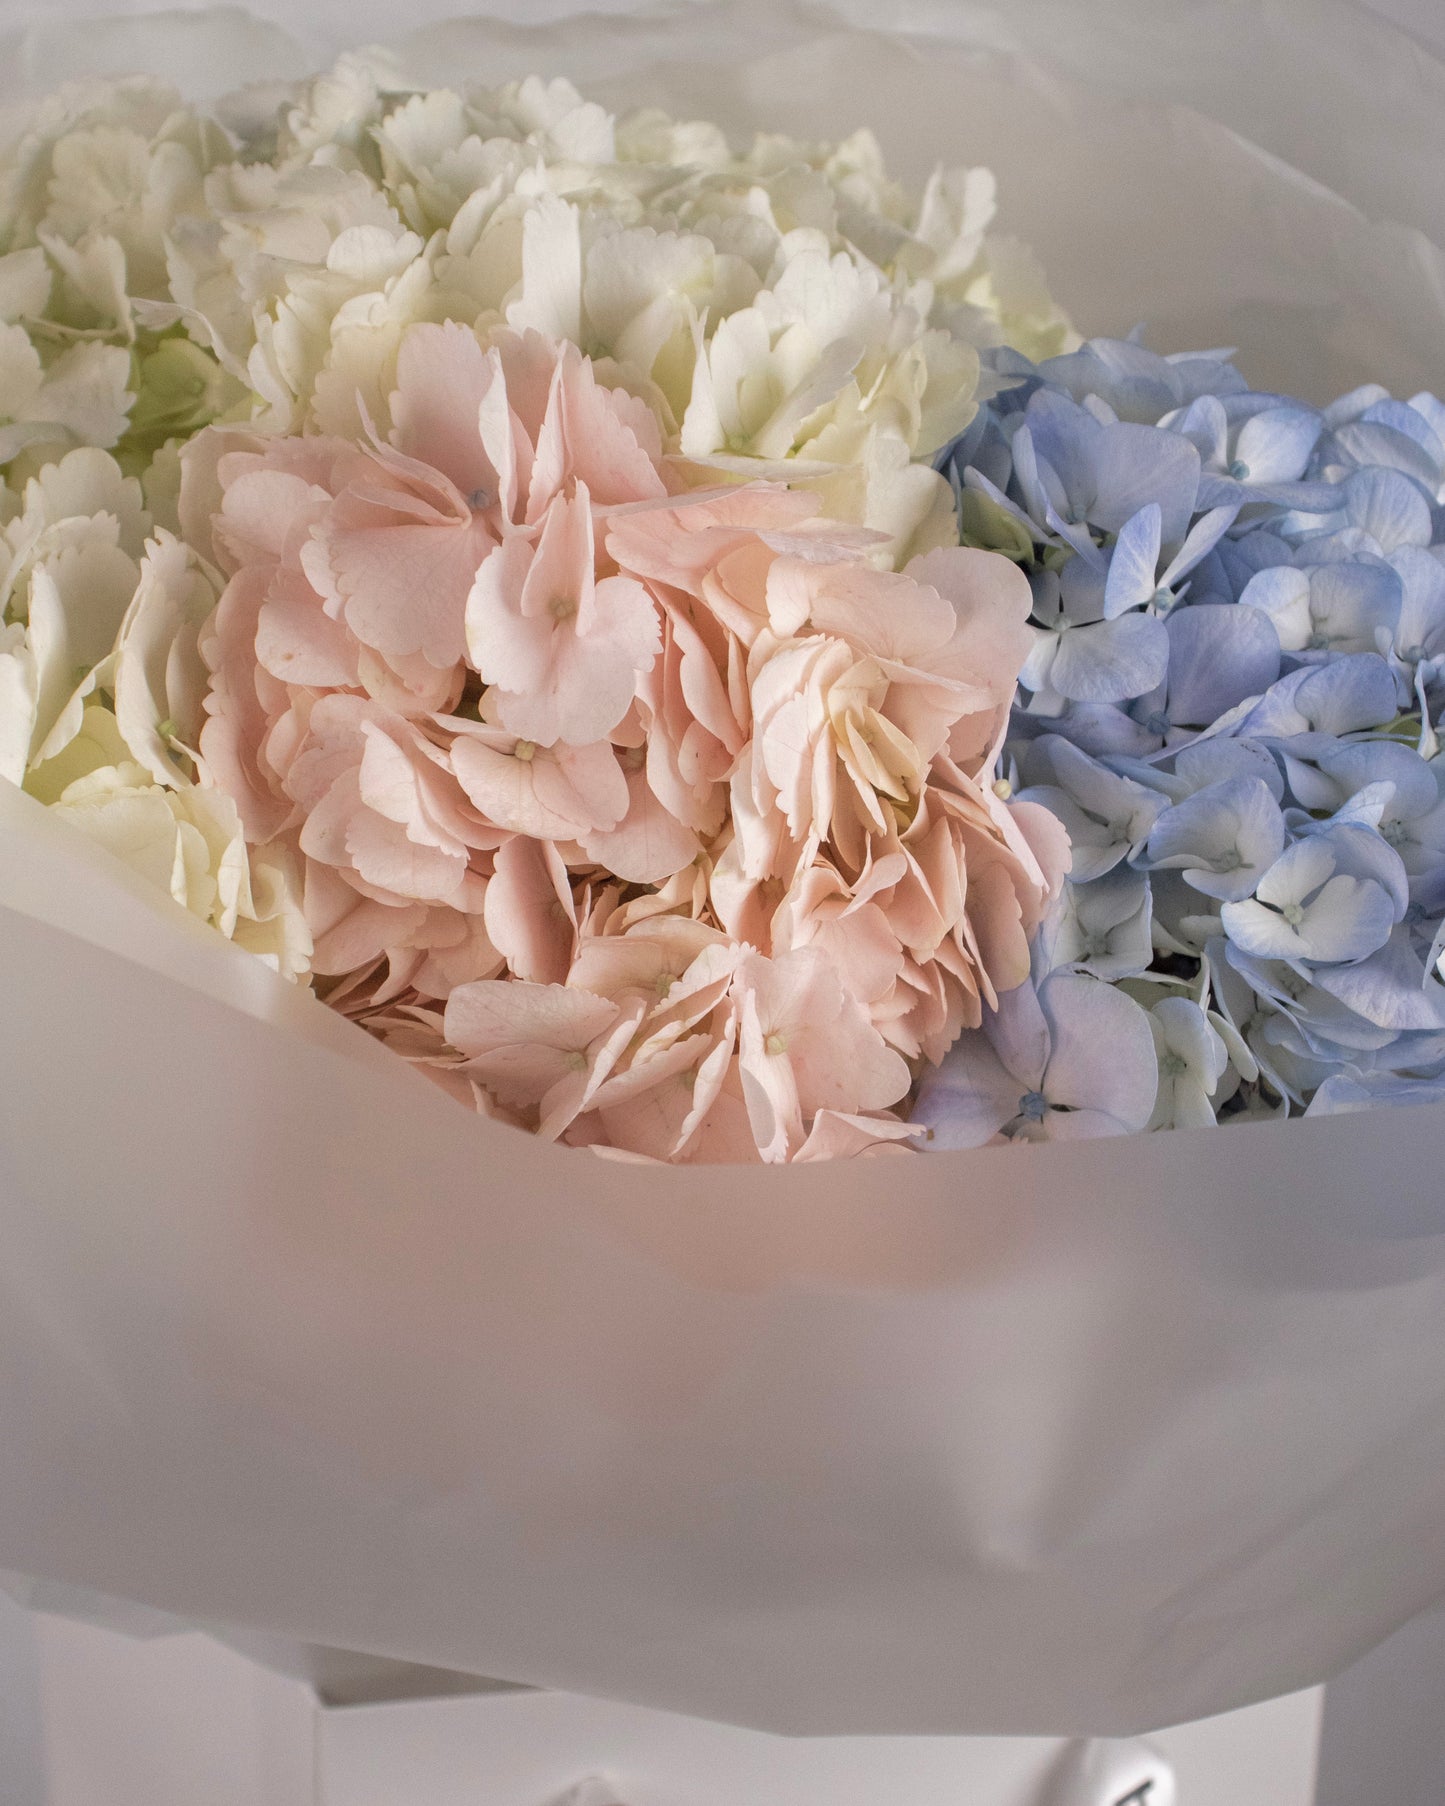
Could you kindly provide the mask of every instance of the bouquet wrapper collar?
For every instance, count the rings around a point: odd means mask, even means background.
[[[0,969],[8,1015],[0,1050],[0,1445],[0,1565],[209,1621],[794,1732],[1122,1733],[1212,1713],[1322,1680],[1445,1591],[1445,1110],[1435,1108],[1133,1139],[780,1170],[653,1168],[545,1146],[469,1114],[305,996],[181,918],[126,954],[116,948],[149,900],[34,804],[0,792],[0,832],[25,851],[0,876]]]

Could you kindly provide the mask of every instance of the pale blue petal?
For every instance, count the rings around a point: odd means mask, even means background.
[[[1165,801],[1158,792],[1119,775],[1061,736],[1045,736],[1034,743],[1025,756],[1024,769],[1029,781],[1056,782],[1093,816],[1110,823],[1118,836],[1130,844],[1143,839]]]
[[[983,494],[1006,511],[1012,517],[1037,537],[1041,524],[1030,516],[983,472],[971,467],[963,475],[963,486]]]
[[[1280,675],[1280,642],[1271,621],[1255,609],[1223,604],[1203,604],[1174,609],[1164,623],[1169,642],[1168,711],[1172,722],[1188,726],[1207,726],[1245,699],[1263,695]]]
[[[1306,907],[1300,930],[1306,949],[1304,957],[1313,962],[1331,964],[1362,959],[1385,944],[1397,919],[1391,896],[1377,883],[1341,874],[1330,879]]]
[[[1092,883],[1068,883],[1053,920],[1041,934],[1050,936],[1047,952],[1048,968],[1071,965],[1110,983],[1146,972],[1153,960],[1150,924],[1150,885],[1144,874],[1122,866]]]
[[[1278,762],[1268,749],[1251,740],[1241,739],[1217,739],[1200,741],[1181,750],[1174,759],[1175,774],[1192,792],[1227,778],[1254,777],[1263,781],[1277,802],[1282,802],[1285,790]]]
[[[1306,1117],[1356,1112],[1383,1106],[1404,1106],[1445,1102],[1445,1082],[1438,1080],[1417,1080],[1382,1074],[1346,1073],[1331,1076],[1320,1086],[1305,1112]]]
[[[1308,805],[1305,774],[1309,767],[1302,762],[1291,759],[1286,755],[1292,791],[1305,806],[1288,811],[1287,819],[1293,832],[1303,835],[1319,833],[1325,827],[1357,826],[1377,831],[1394,794],[1394,786],[1385,780],[1364,785],[1350,796],[1321,822],[1314,812],[1315,808],[1328,810],[1338,798],[1338,787],[1329,800],[1315,805]]]
[[[1119,532],[1131,516],[1151,501],[1159,503],[1162,515],[1162,536],[1165,546],[1177,546],[1186,536],[1194,513],[1200,478],[1199,452],[1187,441],[1159,429],[1129,424],[1102,429],[1093,456],[1094,499],[1088,515],[1094,525],[1106,532]]]
[[[1169,636],[1163,623],[1149,616],[1133,614],[1069,630],[1063,637],[1050,674],[1053,687],[1063,696],[1080,702],[1113,703],[1135,698],[1159,686],[1165,679],[1169,662]]]
[[[1425,411],[1411,403],[1387,399],[1375,403],[1360,417],[1363,423],[1382,426],[1412,441],[1423,451],[1437,471],[1445,460],[1445,441]]]
[[[1445,567],[1427,551],[1417,547],[1410,546],[1397,549],[1389,560],[1402,583],[1401,607],[1394,634],[1396,655],[1412,664],[1445,652]]]
[[[1041,997],[1032,984],[1027,982],[999,996],[997,1008],[985,1019],[984,1031],[999,1060],[1019,1086],[1021,1093],[1040,1090],[1051,1054],[1052,1040],[1048,1018],[1042,1006]]]
[[[1317,763],[1338,785],[1345,798],[1377,783],[1388,782],[1394,789],[1384,818],[1392,821],[1424,815],[1440,804],[1440,790],[1437,778],[1427,762],[1414,749],[1393,740],[1365,740],[1339,744],[1317,755]]]
[[[1229,474],[1251,485],[1295,482],[1303,475],[1324,423],[1314,411],[1285,406],[1268,408],[1245,421],[1236,436]]]
[[[1319,973],[1313,970],[1305,981],[1303,966],[1253,957],[1233,942],[1224,945],[1224,960],[1211,956],[1211,966],[1221,995],[1230,998],[1228,1013],[1240,1008],[1245,986],[1266,1013],[1282,1013],[1304,1027],[1310,1048],[1344,1048],[1372,1053],[1391,1043],[1395,1032],[1373,1025],[1313,982]],[[1254,1004],[1248,1005],[1238,1017],[1231,1016],[1242,1029]]]
[[[1428,391],[1422,391],[1408,399],[1408,407],[1422,418],[1440,443],[1445,448],[1445,403]]]
[[[1069,1142],[1125,1136],[1138,1133],[1148,1125],[1148,1115],[1141,1124],[1135,1114],[1126,1120],[1106,1111],[1089,1108],[1071,1108],[1066,1111],[1050,1108],[1044,1118],[1038,1140]],[[1157,1096],[1158,1079],[1156,1066],[1155,1091]],[[1149,1115],[1153,1115],[1153,1103],[1151,1099]]]
[[[1406,477],[1395,471],[1377,468],[1354,473],[1343,485],[1347,523],[1366,531],[1386,555],[1404,545],[1426,546],[1430,543],[1432,522],[1430,506],[1421,491]]]
[[[1057,570],[1046,568],[1036,568],[1028,574],[1032,598],[1031,617],[1042,626],[1053,627],[1062,621],[1064,614],[1060,581]]]
[[[1151,601],[1158,587],[1156,575],[1161,546],[1161,511],[1157,502],[1149,502],[1127,521],[1119,534],[1110,558],[1103,602],[1103,615],[1109,619]]]
[[[1390,399],[1390,392],[1379,383],[1363,384],[1340,397],[1323,410],[1327,427],[1336,427],[1361,416],[1373,405]]]
[[[1218,555],[1228,574],[1232,594],[1236,597],[1241,594],[1250,577],[1260,570],[1293,563],[1294,549],[1283,537],[1265,528],[1256,528],[1236,539],[1226,539],[1218,546]]]
[[[1313,843],[1327,846],[1337,870],[1359,879],[1371,881],[1388,894],[1393,904],[1395,920],[1403,919],[1408,907],[1408,878],[1401,857],[1375,829],[1334,821],[1312,825],[1308,833]]]
[[[1186,1065],[1210,1093],[1216,1088],[1229,1061],[1225,1045],[1200,1005],[1192,999],[1180,996],[1167,996],[1152,1007],[1151,1014],[1161,1033],[1166,1049]]]
[[[1018,1111],[1021,1094],[1020,1082],[1006,1070],[983,1032],[966,1030],[939,1067],[925,1071],[910,1119],[932,1131],[925,1145],[932,1150],[973,1148],[989,1142]]]
[[[1062,823],[1069,837],[1073,854],[1072,877],[1080,883],[1088,883],[1109,871],[1123,860],[1129,849],[1130,841],[1120,835],[1108,824],[1088,813],[1061,787],[1039,784],[1018,791],[1018,800],[1035,803],[1047,809]]]
[[[1062,635],[1056,631],[1040,628],[1034,628],[1030,649],[1020,670],[1018,680],[1027,690],[1040,691],[1051,684],[1051,674]]]
[[[1099,758],[1119,755],[1141,757],[1156,752],[1165,729],[1156,732],[1150,723],[1141,721],[1110,704],[1071,703],[1065,716],[1058,720],[1055,731],[1069,739],[1087,753]]]
[[[1438,481],[1440,462],[1438,442],[1433,456],[1417,434],[1407,434],[1390,424],[1368,417],[1340,428],[1333,436],[1332,446],[1336,453],[1357,468],[1378,467],[1393,469],[1417,482],[1433,487]],[[1420,421],[1420,426],[1427,434],[1429,429]]]
[[[1315,982],[1369,1022],[1394,1031],[1445,1031],[1445,984],[1427,974],[1424,964],[1412,947],[1407,929],[1396,928],[1385,946],[1358,964],[1318,971]]]
[[[1108,565],[1091,542],[1088,556],[1073,556],[1060,569],[1060,600],[1064,616],[1073,626],[1088,625],[1104,618],[1106,607],[1105,583]]]
[[[1280,910],[1294,905],[1303,907],[1336,871],[1336,859],[1331,844],[1323,837],[1295,841],[1274,861],[1257,886],[1259,900]]]
[[[1014,436],[1016,472],[1021,475],[1020,436],[1027,435],[1026,455],[1040,507],[1039,519],[1046,502],[1071,519],[1082,520],[1094,487],[1094,446],[1106,430],[1067,397],[1043,389],[1031,396],[1023,425]],[[1045,496],[1036,471],[1045,464],[1054,482],[1053,491]],[[1028,504],[1032,512],[1035,504],[1032,498]]]
[[[1268,567],[1251,578],[1239,597],[1239,606],[1257,611],[1271,623],[1277,637],[1277,645],[1285,650],[1300,649],[1308,645],[1313,629],[1310,576],[1305,570],[1289,565]]]
[[[1287,776],[1290,795],[1297,809],[1327,815],[1341,803],[1341,793],[1338,783],[1305,759],[1295,757],[1289,749],[1291,745],[1302,746],[1302,740],[1279,742],[1280,758]],[[1327,741],[1324,752],[1339,743]]]
[[[1193,794],[1161,814],[1150,831],[1144,855],[1148,865],[1179,869],[1192,888],[1223,902],[1238,902],[1251,894],[1262,877],[1279,859],[1285,843],[1285,827],[1280,808],[1267,785],[1255,776],[1227,778]]]
[[[1398,575],[1388,565],[1372,562],[1331,563],[1310,569],[1309,609],[1314,625],[1309,647],[1345,653],[1372,653],[1392,639],[1400,611],[1403,590]]]
[[[1310,730],[1338,736],[1380,726],[1393,719],[1397,711],[1397,693],[1393,675],[1383,658],[1371,654],[1345,655],[1331,664],[1307,671],[1294,697],[1295,704]]]
[[[1158,1085],[1157,1059],[1147,1013],[1124,993],[1096,979],[1057,971],[1041,987],[1038,1000],[1050,1026],[1052,1050],[1042,1087],[1051,1106],[1081,1112],[1098,1112],[1122,1124],[1125,1133],[1144,1128],[1152,1112]]]
[[[1254,958],[1292,962],[1307,957],[1309,949],[1303,935],[1277,912],[1252,898],[1225,904],[1221,910],[1221,922],[1231,944]]]
[[[1159,581],[1162,588],[1171,587],[1197,567],[1209,554],[1238,517],[1238,506],[1212,507],[1195,521],[1178,552],[1166,568]]]
[[[1012,441],[1013,478],[1028,514],[1036,523],[1043,524],[1051,506],[1051,499],[1045,490],[1030,428],[1026,425],[1019,428]]]
[[[1229,424],[1225,408],[1213,395],[1200,397],[1179,413],[1171,417],[1168,430],[1177,433],[1195,446],[1204,465],[1222,469],[1227,460]]]

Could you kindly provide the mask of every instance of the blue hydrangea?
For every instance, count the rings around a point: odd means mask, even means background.
[[[1426,393],[1401,401],[1371,385],[1323,409],[1252,389],[1224,352],[1160,356],[1134,341],[1098,340],[1035,367],[1010,350],[991,354],[1000,391],[939,463],[956,491],[962,542],[997,550],[1020,564],[1033,588],[1032,643],[999,782],[1060,818],[1074,843],[1074,868],[1035,945],[1033,978],[923,1082],[916,1110],[939,1146],[968,1146],[987,1138],[1107,1134],[1248,1117],[1445,1099],[1445,765],[1435,728],[1445,708],[1445,404]]]

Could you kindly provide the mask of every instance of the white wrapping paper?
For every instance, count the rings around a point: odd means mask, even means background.
[[[651,1169],[544,1146],[471,1116],[355,1031],[132,881],[17,791],[0,788],[0,1566],[201,1619],[794,1732],[1133,1733],[1319,1682],[1445,1591],[1445,1108],[788,1171]],[[1084,328],[1120,330],[1145,313],[1160,345],[1240,342],[1251,377],[1321,395],[1371,374],[1406,390],[1445,378],[1445,276],[1421,224],[1439,197],[1402,183],[1401,225],[1377,219],[1145,81],[1147,60],[1095,67],[1076,45],[1078,83],[1023,54],[1061,15],[1027,6],[1016,17],[957,8],[957,26],[1002,49],[890,44],[789,12],[684,12],[643,23],[583,20],[555,34],[472,24],[421,32],[402,54],[429,79],[566,69],[607,97],[834,135],[867,118],[908,174],[941,155],[998,167],[1009,228],[1033,240]],[[49,80],[57,48],[111,68],[165,54],[215,71],[211,23],[38,40],[15,67]],[[1445,142],[1421,103],[1439,74],[1421,58],[1418,88],[1368,96],[1376,118],[1400,116],[1408,163]],[[1226,11],[1284,56],[1304,17],[1290,8],[1203,5],[1218,66]],[[229,20],[247,75],[290,53],[268,27]],[[1399,70],[1399,42],[1380,30],[1376,66]]]
[[[0,971],[8,1018],[0,1054],[0,1563],[206,1619],[797,1732],[1122,1732],[1203,1715],[1322,1679],[1445,1588],[1445,1109],[791,1171],[653,1170],[544,1146],[477,1119],[228,946],[178,934],[173,978],[158,937],[134,959],[114,952],[136,898],[37,806],[5,790],[0,829],[27,857],[4,867]],[[30,913],[63,897],[64,928]]]

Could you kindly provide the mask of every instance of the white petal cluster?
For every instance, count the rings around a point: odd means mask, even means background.
[[[44,100],[0,162],[0,463],[21,480],[73,447],[117,448],[129,436],[127,467],[142,469],[147,455],[172,434],[188,432],[242,397],[239,388],[225,386],[219,366],[187,341],[167,338],[181,317],[171,290],[170,241],[182,222],[205,210],[204,177],[236,156],[234,138],[161,82],[136,78],[71,84]]]
[[[152,530],[139,485],[103,450],[81,447],[26,482],[22,493],[0,490],[0,776],[25,789],[207,922],[293,977],[306,969],[310,941],[281,858],[248,850],[235,804],[209,784],[194,753],[207,677],[196,646],[199,629],[214,607],[217,586],[193,553],[164,529]]]
[[[996,205],[989,171],[938,170],[917,198],[890,180],[870,132],[827,146],[767,134],[736,152],[717,127],[648,111],[617,120],[562,79],[465,92],[409,90],[375,53],[348,57],[270,110],[238,101],[210,119],[150,78],[74,84],[45,101],[0,164],[0,464],[20,481],[75,445],[113,449],[169,525],[175,444],[214,418],[252,418],[275,430],[384,431],[400,335],[417,320],[536,328],[573,340],[654,407],[668,446],[696,480],[781,474],[810,484],[835,516],[881,532],[880,561],[899,562],[952,536],[951,498],[925,462],[968,423],[976,403],[979,346],[1004,340],[1037,357],[1073,341],[1026,251],[988,233]]]
[[[172,290],[223,365],[259,397],[259,418],[274,428],[354,434],[369,422],[384,431],[398,342],[417,320],[532,328],[572,340],[655,409],[668,447],[702,480],[779,474],[819,490],[834,515],[880,531],[894,560],[953,538],[952,499],[924,462],[968,424],[978,388],[978,346],[1012,333],[1026,351],[1059,350],[1069,330],[1018,249],[986,237],[996,204],[987,171],[939,171],[917,200],[889,180],[871,133],[828,147],[767,135],[736,154],[716,127],[650,111],[617,121],[562,80],[531,79],[493,91],[407,93],[375,58],[353,57],[296,93],[263,160],[229,162],[204,177],[202,209],[169,235]]]

